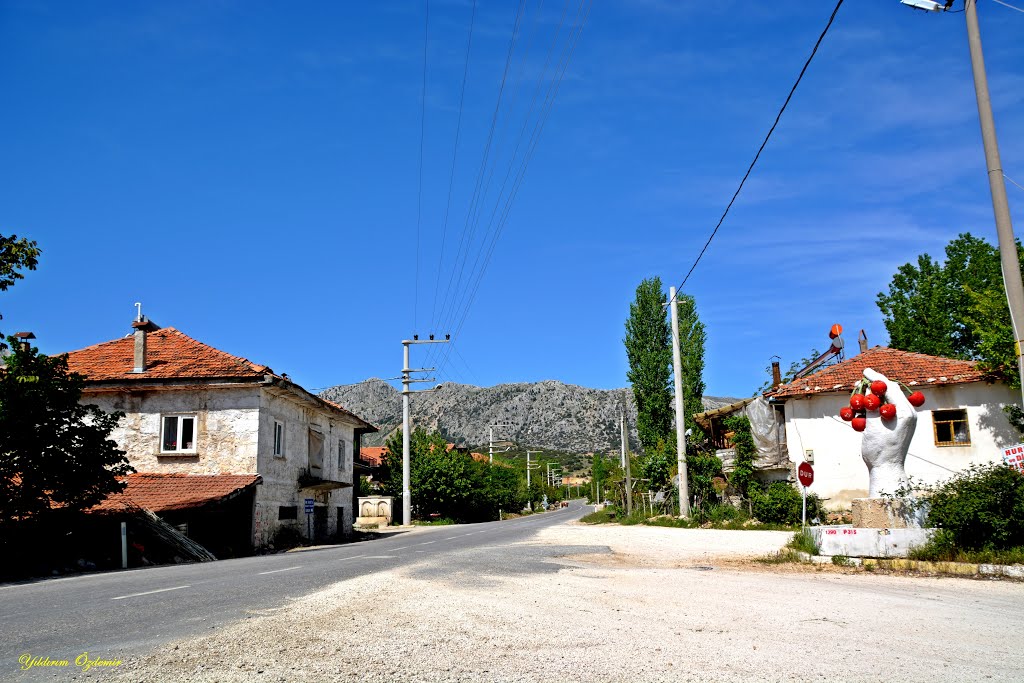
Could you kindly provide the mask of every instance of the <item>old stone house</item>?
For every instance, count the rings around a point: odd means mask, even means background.
[[[138,505],[159,500],[158,514],[173,513],[171,521],[193,537],[211,539],[230,537],[232,551],[239,552],[239,542],[256,548],[268,544],[282,528],[318,540],[351,533],[355,507],[353,455],[359,451],[361,434],[377,431],[374,426],[339,405],[319,398],[270,368],[206,345],[173,328],[162,328],[144,319],[133,322],[133,334],[68,353],[69,368],[87,378],[82,401],[126,415],[112,435],[139,474],[129,476],[128,489],[118,500],[131,500],[135,491]],[[307,519],[305,500],[313,499],[313,510]]]

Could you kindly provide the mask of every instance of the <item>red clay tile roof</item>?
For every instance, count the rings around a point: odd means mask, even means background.
[[[147,333],[146,370],[141,373],[134,373],[134,335],[90,346],[67,354],[69,369],[85,376],[90,383],[131,383],[136,385],[157,380],[261,380],[267,375],[272,375],[293,388],[298,393],[311,396],[315,400],[363,423],[364,429],[376,431],[376,427],[340,405],[309,393],[286,377],[278,375],[267,366],[254,363],[242,357],[233,355],[198,341],[171,326]]]
[[[876,346],[856,356],[785,385],[767,395],[779,398],[784,398],[839,391],[852,391],[853,384],[862,377],[864,368],[869,367],[892,379],[899,380],[911,386],[920,385],[932,386],[996,380],[998,376],[978,369],[976,362],[939,357]]]
[[[89,512],[114,512],[135,506],[158,512],[196,508],[228,498],[234,497],[245,489],[261,483],[262,479],[259,475],[197,475],[162,473],[134,473],[127,476],[127,487],[123,492],[112,494]]]
[[[144,373],[133,373],[134,361],[134,338],[130,336],[99,344],[68,353],[69,370],[85,375],[91,381],[174,379],[236,379],[259,378],[272,371],[267,367],[227,353],[198,341],[173,328],[164,328],[147,334],[147,364]]]
[[[387,447],[360,447],[360,458],[365,463],[375,467],[381,465],[385,456],[388,452]]]

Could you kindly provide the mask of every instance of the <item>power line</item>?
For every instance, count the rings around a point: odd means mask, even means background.
[[[1004,2],[1001,0],[994,0],[992,1],[1004,6],[1014,10],[1020,12],[1024,13],[1024,9],[1022,9],[1008,3]]]
[[[493,140],[494,133],[516,42],[518,38],[525,0],[521,0],[517,8],[513,29],[508,48],[500,86],[481,162],[470,203],[470,210],[460,238],[460,242],[455,261],[458,263],[470,226],[470,216],[478,194]],[[455,270],[453,266],[444,300],[442,304],[442,317],[448,301],[448,297],[455,279]],[[460,286],[465,261],[459,271],[459,280],[456,289]],[[467,257],[472,244],[472,236],[466,248]]]
[[[819,47],[830,28],[844,0],[839,0],[832,13],[824,29],[818,38],[810,54],[788,94],[763,142],[758,150],[714,229],[681,283],[677,289],[677,294],[682,291],[689,278],[707,250],[740,193],[772,135],[803,77],[810,65]],[[670,306],[675,301],[669,301]]]
[[[459,105],[459,110],[451,166],[447,201],[442,231],[442,236],[435,287],[433,307],[431,317],[431,330],[434,326],[440,277],[443,266],[443,261],[446,238],[446,231],[449,218],[454,181],[457,156],[460,136],[466,86],[468,75],[468,71],[477,3],[473,0],[464,64],[464,68]]]
[[[424,40],[421,97],[421,134],[419,150],[418,194],[417,211],[416,244],[414,295],[414,322],[413,329],[417,329],[418,305],[418,291],[420,264],[420,233],[422,214],[423,175],[424,142],[425,136],[425,99],[427,76],[427,58],[429,27],[429,0],[425,0]]]
[[[1012,184],[1019,188],[1019,189],[1024,190],[1024,186],[1022,186],[1008,176],[1004,173],[1003,172],[1003,177],[1007,180]]]
[[[457,327],[452,335],[453,339],[457,339],[466,320],[494,251],[498,238],[506,225],[510,216],[512,204],[523,182],[528,165],[536,151],[542,131],[552,111],[554,102],[568,66],[574,54],[593,5],[592,0],[581,0],[577,13],[577,25],[567,40],[559,70],[556,66],[557,77],[549,85],[542,108],[542,112],[534,126],[527,149],[517,173],[497,226],[492,238],[483,264],[473,284],[471,293],[462,310]],[[446,349],[439,367],[443,367],[448,362],[451,352]]]

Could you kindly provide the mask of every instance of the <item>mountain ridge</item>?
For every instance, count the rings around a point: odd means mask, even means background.
[[[619,448],[619,419],[622,403],[626,404],[630,449],[639,450],[636,428],[636,410],[631,388],[595,389],[553,380],[544,380],[537,382],[509,383],[486,387],[451,382],[442,384],[436,390],[418,392],[410,398],[411,419],[415,426],[437,431],[450,441],[467,446],[487,445],[490,425],[510,425],[495,428],[494,440],[511,440],[522,446],[545,448],[574,453],[605,452]],[[362,437],[364,446],[380,445],[402,424],[401,392],[380,378],[371,378],[360,383],[330,387],[319,393],[321,397],[336,402],[379,427],[380,432]],[[704,396],[705,409],[715,409],[739,399]]]

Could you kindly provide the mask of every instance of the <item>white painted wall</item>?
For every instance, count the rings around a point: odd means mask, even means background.
[[[917,426],[906,461],[906,471],[913,480],[934,485],[973,464],[1001,461],[1001,448],[1023,441],[1001,410],[1004,405],[1017,402],[1019,394],[1002,383],[975,382],[964,384],[920,388],[926,396],[926,404],[918,409]],[[785,403],[785,418],[790,460],[794,463],[804,461],[806,450],[813,450],[815,481],[810,490],[827,500],[828,508],[848,508],[853,499],[868,496],[868,473],[860,454],[861,435],[838,417],[839,409],[848,404],[850,394],[830,392],[803,398],[790,398]],[[946,409],[967,409],[971,446],[935,446],[931,411]]]

